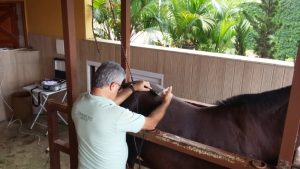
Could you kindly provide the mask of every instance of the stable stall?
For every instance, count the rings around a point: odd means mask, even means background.
[[[69,141],[60,140],[58,136],[57,118],[58,118],[56,113],[49,113],[48,119],[49,131],[50,165],[52,169],[56,169],[60,168],[60,157],[59,153],[62,152],[69,154],[70,158],[71,168],[77,168],[78,159],[77,156],[78,152],[77,147],[76,134],[70,111],[73,103],[78,94],[73,92],[76,91],[76,76],[75,71],[77,63],[76,56],[76,44],[74,18],[74,1],[61,0],[63,19],[64,40],[66,60],[68,103],[67,105],[60,104],[50,101],[48,104],[48,108],[49,112],[61,111],[67,114],[69,118]],[[185,154],[217,164],[224,167],[240,169],[245,168],[269,168],[263,162],[238,155],[205,145],[189,140],[167,133],[160,131],[155,132],[143,132],[135,135],[135,136],[165,147],[178,151]],[[291,92],[287,115],[286,117],[284,131],[277,168],[292,168],[295,153],[300,117],[300,107],[296,100],[300,100],[300,61],[298,58],[296,62]],[[129,81],[130,77],[130,1],[121,0],[122,17],[121,46],[121,62],[123,67],[126,71],[126,80]],[[300,49],[299,47],[298,56],[300,55]]]

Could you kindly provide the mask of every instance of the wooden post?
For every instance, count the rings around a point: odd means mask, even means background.
[[[283,168],[291,168],[292,162],[293,164],[294,151],[296,147],[296,144],[298,133],[300,117],[300,108],[299,104],[300,96],[300,56],[299,58],[300,52],[300,46],[299,44],[298,50],[298,54],[295,65],[292,86],[291,91],[288,108],[285,123],[283,136],[282,141],[279,158],[278,165],[278,167]]]
[[[76,98],[77,97],[76,92],[77,91],[76,84],[76,70],[77,62],[76,64],[77,51],[75,26],[74,9],[74,0],[61,0],[63,29],[64,43],[65,53],[66,67],[67,89],[68,95],[67,101],[69,106],[71,106]]]
[[[52,109],[54,107],[48,106],[47,105],[48,115],[47,117],[48,121],[48,138],[49,144],[50,168],[53,169],[60,169],[60,152],[55,146],[55,140],[58,139],[58,128],[57,115],[56,111]]]
[[[66,67],[67,89],[67,99],[68,107],[71,108],[73,103],[75,100],[78,94],[77,95],[77,90],[76,83],[77,85],[76,71],[77,61],[76,63],[77,55],[77,48],[75,27],[74,6],[74,0],[61,0],[62,16],[63,30],[64,40]],[[70,164],[72,169],[77,169],[78,167],[78,149],[76,133],[74,124],[71,117],[71,113],[68,113],[69,134],[70,154]]]
[[[130,8],[130,0],[121,0],[121,65],[124,69],[126,73],[126,82],[129,82],[130,80],[130,74],[129,69],[127,65],[130,65],[130,56],[131,58],[130,49],[130,41],[131,31]]]

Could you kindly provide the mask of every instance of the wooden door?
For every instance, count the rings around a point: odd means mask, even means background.
[[[17,8],[17,4],[15,3],[0,3],[0,47],[17,48],[19,47],[19,38],[18,23]]]

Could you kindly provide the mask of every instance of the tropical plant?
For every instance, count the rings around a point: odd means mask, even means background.
[[[181,47],[194,46],[199,43],[207,41],[207,33],[211,30],[215,23],[213,17],[208,12],[212,6],[211,1],[209,0],[183,0],[179,1],[175,0],[170,0],[167,5],[169,11],[161,20],[163,21],[164,25],[163,24],[164,31],[168,33],[172,39],[171,46]]]
[[[106,39],[116,40],[120,40],[120,28],[121,24],[120,17],[120,5],[119,0],[94,0],[93,3],[93,13],[94,19],[93,23],[98,24],[97,28],[94,27],[97,36]]]
[[[131,0],[131,20],[132,30],[134,30],[136,32],[142,31],[149,28],[158,28],[159,26],[159,12],[158,14],[159,9],[159,5],[156,0]]]
[[[94,17],[95,21],[98,26],[97,35],[102,38],[114,40],[120,40],[121,26],[121,11],[120,0],[93,0],[94,13]],[[151,28],[157,28],[158,30],[159,24],[159,20],[157,12],[158,8],[157,1],[155,0],[131,0],[131,30],[132,34]]]
[[[210,36],[213,47],[213,51],[220,52],[224,52],[226,49],[231,48],[232,44],[232,40],[235,35],[235,25],[237,24],[237,20],[236,18],[239,11],[239,9],[237,8],[230,8],[224,5],[219,7],[217,12],[215,13],[216,23],[216,24],[211,32],[211,36]]]
[[[260,8],[256,11],[259,11],[257,15],[250,15],[246,12],[244,12],[245,15],[251,24],[253,28],[257,33],[257,37],[255,37],[256,44],[255,45],[255,51],[260,57],[269,58],[273,58],[274,35],[276,31],[279,27],[279,25],[274,19],[278,6],[278,0],[262,0],[261,3],[257,3],[253,2],[251,4],[257,8]]]
[[[244,18],[245,17],[241,17],[238,22],[238,23],[235,27],[235,37],[234,41],[235,53],[239,55],[246,55],[247,43],[247,38],[251,30],[251,27],[249,21]]]

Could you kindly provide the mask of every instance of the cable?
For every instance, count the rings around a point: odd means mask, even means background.
[[[22,121],[21,119],[17,119],[13,120],[15,113],[13,109],[8,103],[4,97],[2,93],[3,78],[4,80],[3,76],[1,76],[0,87],[0,95],[1,99],[11,112],[12,114],[10,119],[8,123],[6,128],[8,128],[14,124],[15,122],[19,122],[20,125],[18,129],[18,132],[24,135],[30,135],[38,138],[38,143],[36,144],[40,145],[40,137],[38,135],[29,133],[27,132],[23,132],[21,129],[21,128],[23,125]]]
[[[26,132],[22,131],[21,128],[23,125],[22,120],[20,119],[16,119],[12,121],[7,125],[7,128],[11,126],[14,122],[18,121],[20,125],[18,129],[18,132],[24,135],[30,135],[36,137],[38,140],[37,144],[40,145],[40,136],[36,135],[37,134],[33,134]]]
[[[12,114],[12,115],[9,122],[8,123],[7,128],[11,125],[12,125],[13,122],[12,121],[15,113],[13,109],[7,102],[2,93],[3,78],[1,78],[0,87],[0,96],[4,103],[8,108],[11,112]],[[19,120],[21,121],[20,118]]]

